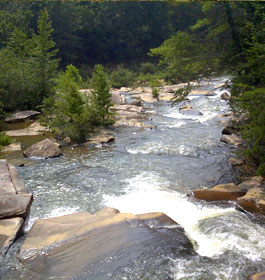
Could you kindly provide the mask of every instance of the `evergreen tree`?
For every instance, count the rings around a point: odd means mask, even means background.
[[[41,103],[42,99],[52,93],[52,90],[55,83],[55,78],[57,73],[58,65],[58,59],[56,59],[57,49],[55,49],[55,43],[52,39],[52,34],[53,30],[51,21],[49,19],[49,15],[47,9],[43,9],[38,20],[38,32],[34,35],[32,39],[34,46],[33,50],[34,68],[36,87],[35,97],[36,99],[36,105]]]
[[[91,104],[93,115],[93,124],[97,126],[103,126],[114,123],[113,122],[113,113],[108,109],[112,106],[111,99],[112,96],[110,92],[110,84],[107,75],[104,71],[104,67],[101,65],[96,65],[92,74],[92,77],[90,85],[92,93],[91,96]]]

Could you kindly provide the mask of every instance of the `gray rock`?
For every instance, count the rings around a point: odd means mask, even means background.
[[[28,148],[24,151],[24,155],[28,157],[33,157],[48,158],[60,156],[62,154],[60,148],[59,149],[59,144],[52,140],[47,138],[47,139],[44,140],[35,144]]]
[[[41,114],[41,113],[37,111],[28,110],[26,111],[22,111],[14,113],[10,116],[5,119],[6,122],[18,122],[23,121],[27,119],[33,119],[37,117],[37,116]]]
[[[229,101],[231,99],[231,95],[227,92],[225,92],[221,94],[221,99],[227,101]]]

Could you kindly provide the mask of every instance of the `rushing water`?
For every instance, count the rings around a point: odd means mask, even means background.
[[[34,165],[30,165],[19,168],[20,175],[35,195],[27,231],[37,218],[56,216],[81,211],[87,211],[93,213],[107,206],[115,207],[122,212],[138,213],[153,212],[163,212],[183,226],[187,235],[192,241],[197,254],[188,258],[168,258],[165,262],[157,264],[155,258],[149,260],[154,263],[138,262],[128,268],[123,269],[106,279],[130,279],[219,280],[228,279],[241,280],[246,279],[248,275],[265,270],[265,228],[263,224],[236,210],[234,204],[219,205],[191,200],[186,196],[189,190],[233,181],[233,173],[226,161],[232,150],[220,142],[222,126],[219,115],[229,110],[226,102],[220,99],[221,90],[216,88],[214,96],[191,96],[191,105],[204,115],[194,116],[180,114],[177,107],[171,107],[170,103],[161,101],[154,104],[146,104],[150,109],[151,124],[157,127],[153,129],[125,128],[114,129],[116,139],[113,145],[102,149],[86,150],[66,150],[63,157],[46,160],[36,160]],[[5,273],[11,270],[18,271],[22,268],[14,259],[14,254],[20,243],[18,242],[9,253],[5,262]],[[206,85],[202,86],[200,90],[213,90],[216,85],[224,82],[226,78],[219,78]],[[142,274],[152,268],[152,274]],[[5,274],[6,279],[11,279]]]

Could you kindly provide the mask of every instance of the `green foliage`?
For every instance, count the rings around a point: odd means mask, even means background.
[[[175,81],[187,82],[195,79],[202,74],[206,74],[206,70],[208,70],[208,65],[206,68],[206,61],[202,59],[203,55],[203,47],[200,43],[195,41],[193,37],[187,33],[182,32],[178,32],[178,33],[166,41],[159,47],[151,50],[150,55],[153,56],[160,56],[160,65],[164,65],[167,67],[168,77],[170,80]]]
[[[102,65],[96,65],[94,69],[90,83],[91,91],[92,91],[90,100],[92,109],[92,122],[94,126],[103,126],[108,125],[113,123],[113,113],[110,112],[109,108],[112,106],[111,99],[112,96],[110,92],[110,83]]]
[[[0,148],[1,150],[2,146],[5,146],[11,144],[13,142],[11,138],[4,133],[2,132],[0,132]]]
[[[56,50],[52,50],[54,43],[51,39],[52,28],[51,27],[51,23],[48,19],[48,13],[44,9],[38,21],[38,34],[33,34],[31,38],[24,30],[25,28],[23,25],[22,29],[15,27],[10,31],[4,48],[0,49],[0,58],[1,62],[0,67],[0,97],[4,105],[4,109],[8,111],[12,111],[20,109],[36,109],[41,103],[42,99],[52,93],[56,71],[58,64],[57,60],[52,57],[56,54]]]
[[[110,80],[112,87],[117,88],[124,87],[133,86],[133,85],[135,81],[136,74],[132,70],[126,69],[121,66],[118,66],[115,70],[111,71],[110,76]]]
[[[150,81],[149,84],[152,90],[152,96],[158,100],[159,100],[159,87],[161,86],[161,82],[159,80],[155,79],[154,79]]]
[[[186,86],[175,91],[174,96],[171,100],[172,104],[172,106],[184,100],[188,95],[191,92],[192,88],[192,87],[189,82]]]
[[[36,97],[36,104],[40,104],[43,98],[51,94],[53,89],[58,66],[58,59],[55,58],[58,51],[55,47],[55,43],[51,38],[53,31],[52,24],[49,19],[49,15],[47,9],[44,9],[41,14],[38,20],[38,33],[34,35],[32,39],[33,43],[32,55],[34,62],[34,70],[36,86],[35,99]]]
[[[244,152],[246,156],[253,158],[256,162],[258,166],[258,173],[265,176],[265,88],[256,88],[249,91],[244,91],[237,99],[238,104],[243,111],[246,112],[248,117],[246,123],[242,127],[242,135],[244,139],[246,139],[247,144],[247,148]]]
[[[43,108],[44,120],[55,132],[59,132],[65,136],[69,136],[75,141],[79,143],[84,142],[86,138],[87,133],[92,130],[90,106],[89,105],[86,97],[82,95],[79,91],[79,85],[82,81],[77,69],[72,65],[68,65],[65,73],[61,75],[58,79],[56,88],[57,92],[55,96],[50,97],[44,100]]]

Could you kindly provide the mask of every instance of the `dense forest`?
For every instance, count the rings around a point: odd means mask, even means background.
[[[232,94],[231,107],[239,114],[245,113],[247,117],[241,125],[242,134],[246,140],[246,156],[251,157],[258,165],[260,174],[265,174],[265,55],[265,11],[263,2],[201,2],[183,3],[161,2],[115,2],[111,3],[85,2],[0,2],[0,113],[2,120],[7,112],[24,109],[42,109],[45,114],[49,109],[58,112],[58,118],[51,125],[60,129],[67,127],[67,134],[78,135],[78,140],[82,139],[87,131],[96,126],[110,124],[112,120],[108,110],[110,106],[109,97],[109,88],[132,85],[136,83],[154,83],[162,79],[168,83],[187,82],[187,87],[176,93],[176,99],[189,93],[191,81],[225,73],[232,76]],[[79,93],[79,87],[91,87],[93,94],[88,100]]]

